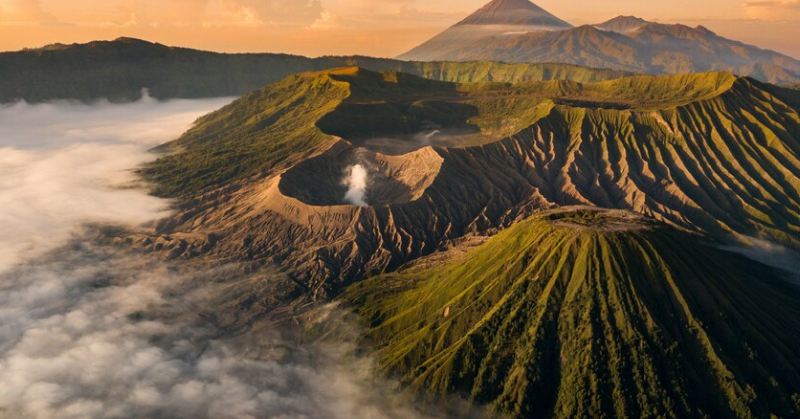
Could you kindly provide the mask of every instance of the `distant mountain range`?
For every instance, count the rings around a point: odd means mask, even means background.
[[[491,60],[507,62],[557,62],[651,74],[714,71],[727,71],[778,84],[792,84],[800,82],[800,61],[786,55],[722,37],[702,26],[694,27],[678,24],[661,24],[630,16],[621,16],[599,24],[573,27],[527,0],[494,0],[467,18],[398,58],[419,61],[444,60],[468,61],[475,60]]]
[[[172,47],[133,38],[120,38],[113,41],[101,41],[69,45],[57,44],[38,49],[0,53],[0,103],[23,99],[29,102],[38,102],[56,99],[93,100],[103,98],[119,102],[135,100],[141,97],[143,88],[147,88],[151,96],[161,99],[238,96],[260,88],[294,73],[357,65],[377,71],[395,70],[437,80],[459,82],[492,81],[512,82],[557,79],[584,82],[621,77],[625,72],[610,70],[593,70],[570,65],[509,64],[482,62],[466,63],[428,62],[406,62],[397,60],[356,56],[311,58],[284,54],[227,54]]]

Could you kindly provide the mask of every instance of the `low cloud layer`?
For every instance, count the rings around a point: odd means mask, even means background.
[[[201,114],[224,104],[226,100],[180,101],[161,103],[147,99],[129,105],[19,104],[0,109],[0,265],[0,418],[253,418],[350,418],[399,419],[428,417],[397,392],[394,383],[374,377],[371,358],[358,356],[352,335],[342,340],[299,344],[287,331],[258,321],[258,329],[228,327],[213,319],[239,316],[237,296],[252,295],[251,280],[234,265],[195,268],[185,262],[168,262],[111,244],[102,224],[134,229],[163,215],[169,206],[132,187],[131,169],[151,157],[144,150],[176,136]]]
[[[165,215],[169,203],[130,187],[135,180],[132,169],[152,158],[147,149],[178,136],[199,116],[228,102],[223,99],[188,101],[156,102],[150,98],[136,103],[123,105],[102,104],[81,105],[64,102],[39,105],[17,104],[0,108],[0,226],[0,272],[21,259],[60,246],[75,228],[86,222],[139,224]]]
[[[416,418],[425,416],[395,395],[392,384],[372,377],[371,359],[356,356],[352,342],[296,345],[274,330],[228,340],[223,332],[203,323],[201,315],[212,296],[205,287],[233,274],[226,267],[205,271],[178,268],[143,256],[133,256],[109,247],[77,244],[50,253],[45,261],[28,264],[0,277],[0,377],[0,417],[55,418],[376,418]]]

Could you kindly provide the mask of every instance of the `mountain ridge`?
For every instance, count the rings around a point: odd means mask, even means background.
[[[604,23],[552,30],[493,31],[474,29],[466,36],[458,26],[454,26],[401,56],[404,60],[494,60],[506,62],[559,62],[615,69],[640,73],[667,74],[723,70],[777,84],[791,85],[800,81],[800,61],[787,55],[722,37],[703,26],[691,27],[680,24],[661,24],[630,16],[620,16]]]
[[[600,29],[607,30],[624,34],[629,33],[638,29],[650,22],[635,16],[618,16],[602,23],[594,25],[596,27]]]
[[[576,66],[555,64],[512,64],[481,62],[467,63],[421,63],[358,56],[310,58],[286,54],[225,54],[164,45],[134,38],[122,38],[112,41],[95,41],[84,44],[57,44],[35,49],[0,53],[0,104],[22,100],[32,103],[62,99],[89,101],[106,99],[116,103],[140,99],[143,88],[147,88],[151,96],[157,99],[238,96],[264,87],[293,73],[357,65],[377,71],[395,70],[435,79],[460,82],[503,81],[512,82],[557,78],[580,81],[590,81],[619,77],[626,74],[619,71],[587,69]]]

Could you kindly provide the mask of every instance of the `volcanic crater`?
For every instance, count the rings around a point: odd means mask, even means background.
[[[395,156],[384,154],[359,147],[354,147],[346,141],[342,141],[321,155],[302,162],[288,170],[280,179],[279,186],[281,193],[313,206],[354,205],[346,197],[348,190],[353,186],[349,185],[351,169],[355,166],[364,168],[364,203],[373,206],[379,206],[406,203],[419,199],[435,180],[441,169],[443,159],[432,147],[426,147],[404,154]]]

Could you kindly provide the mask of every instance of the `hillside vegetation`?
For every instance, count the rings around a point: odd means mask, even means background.
[[[581,208],[548,212],[519,223],[462,256],[370,279],[352,286],[343,296],[368,326],[367,341],[376,348],[380,367],[419,393],[436,398],[453,392],[514,417],[593,418],[603,417],[766,418],[773,414],[783,417],[800,416],[800,360],[793,349],[800,345],[800,293],[781,282],[778,272],[700,243],[697,238],[629,213]]]

